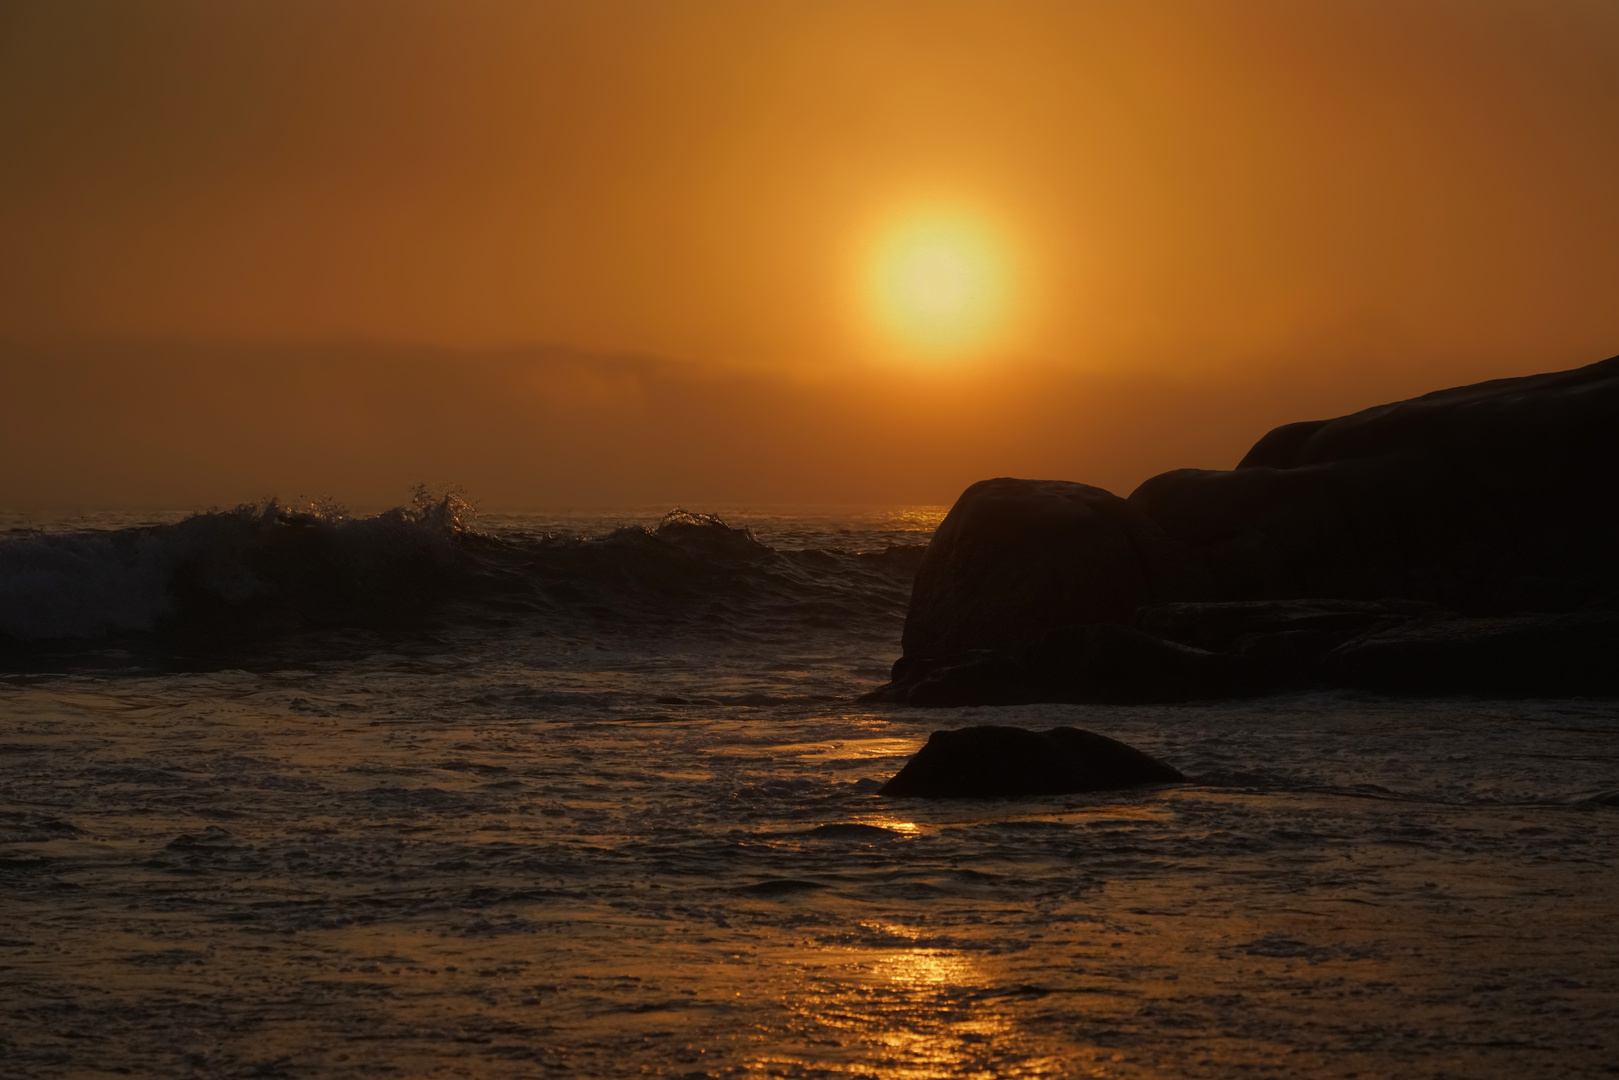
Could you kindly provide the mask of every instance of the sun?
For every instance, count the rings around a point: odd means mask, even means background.
[[[869,296],[875,319],[892,346],[933,357],[967,354],[990,344],[1003,325],[1007,296],[1007,267],[1002,245],[988,226],[961,212],[936,211],[911,215],[898,221],[880,234],[870,257]]]

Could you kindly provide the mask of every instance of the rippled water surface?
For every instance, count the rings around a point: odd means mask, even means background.
[[[602,536],[636,516],[507,516],[482,527],[515,543],[527,578],[500,564],[503,600],[419,626],[248,640],[180,663],[164,660],[167,639],[29,643],[0,686],[0,1072],[7,1076],[973,1076],[1584,1077],[1619,1072],[1619,705],[1613,702],[1394,701],[1322,694],[1218,705],[917,710],[859,704],[896,654],[906,580],[936,511],[732,514],[753,526],[759,551],[649,532],[623,561],[617,547],[529,548],[547,534]],[[935,728],[985,722],[1080,726],[1127,741],[1180,767],[1192,783],[1120,794],[977,803],[884,800],[873,792]],[[615,623],[610,600],[627,590],[656,593],[658,609]]]

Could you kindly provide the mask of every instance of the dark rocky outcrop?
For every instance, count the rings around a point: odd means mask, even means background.
[[[982,726],[933,732],[926,744],[877,794],[887,796],[933,798],[997,798],[1078,793],[1184,781],[1184,777],[1172,767],[1118,741],[1091,732],[1065,727],[1039,732],[1013,727]]]
[[[1479,618],[1414,623],[1359,637],[1334,650],[1325,658],[1322,682],[1388,693],[1471,693],[1522,696],[1619,695],[1619,613],[1592,611],[1566,614]]]
[[[1178,643],[1117,623],[1057,627],[1032,641],[1008,648],[971,650],[941,659],[896,663],[894,685],[904,687],[904,702],[922,705],[996,705],[1042,702],[1109,703],[1119,704],[1169,702],[1256,692],[1262,688],[1257,667],[1248,659]]]
[[[1581,369],[1451,389],[1329,420],[1288,424],[1262,437],[1233,471],[1182,469],[1148,479],[1127,500],[1083,484],[998,478],[970,486],[943,522],[918,571],[893,682],[873,696],[927,705],[1048,701],[1160,701],[1245,694],[1308,685],[1351,686],[1395,692],[1606,693],[1619,684],[1619,381],[1619,357]]]
[[[1189,546],[1210,575],[1216,599],[1350,598],[1372,600],[1393,597],[1430,601],[1468,616],[1574,609],[1619,587],[1619,361],[1618,357],[1574,371],[1498,381],[1446,390],[1327,421],[1288,425],[1260,439],[1234,471],[1179,470],[1146,480],[1127,500],[1176,540]]]
[[[1181,545],[1174,544],[1154,522],[1122,498],[1096,487],[1063,481],[1025,481],[1006,478],[982,481],[969,487],[939,527],[918,570],[902,640],[905,656],[936,657],[976,648],[994,648],[1025,642],[1045,631],[1080,622],[1124,621],[1141,604],[1173,597],[1200,596],[1208,589],[1201,570]]]

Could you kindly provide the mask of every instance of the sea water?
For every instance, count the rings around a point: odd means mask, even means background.
[[[1589,1077],[1619,1070],[1619,705],[1611,701],[1394,700],[1334,693],[1156,707],[1053,706],[925,710],[862,703],[896,656],[911,578],[943,508],[718,508],[473,516],[454,499],[426,499],[380,516],[269,505],[205,514],[9,518],[0,548],[0,1075],[204,1077],[800,1076],[805,1077]],[[890,800],[875,791],[935,729],[982,723],[1082,727],[1126,741],[1179,767],[1190,783],[1124,792],[985,802]]]

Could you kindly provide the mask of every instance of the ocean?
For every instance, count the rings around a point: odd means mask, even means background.
[[[929,710],[863,703],[896,659],[911,579],[944,507],[691,507],[477,515],[457,498],[427,496],[378,516],[267,504],[202,514],[6,515],[0,525],[0,1075],[198,1077],[1590,1077],[1619,1070],[1619,701],[1401,699],[1339,693],[1151,707],[1053,705]],[[1090,795],[980,802],[883,799],[875,792],[936,729],[986,723],[1085,727],[1175,764],[1189,784]]]

